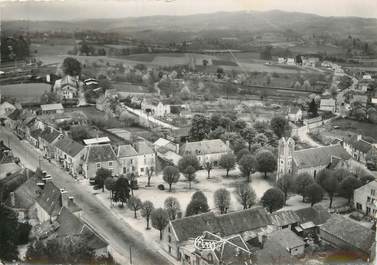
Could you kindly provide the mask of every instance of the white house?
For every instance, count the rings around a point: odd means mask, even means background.
[[[336,109],[336,101],[334,99],[330,98],[328,99],[321,99],[320,104],[320,108],[318,108],[322,111],[331,111],[329,112],[335,113]]]
[[[119,170],[119,174],[123,174],[134,173],[138,170],[137,169],[138,154],[137,152],[132,145],[120,145],[119,147],[118,145],[117,156],[120,165]]]
[[[355,190],[353,198],[354,202],[354,207],[359,211],[372,217],[375,217],[377,210],[376,204],[377,200],[377,181],[372,181],[367,184]]]
[[[60,99],[70,99],[77,98],[79,90],[82,85],[82,81],[79,81],[78,76],[73,76],[67,75],[62,78],[57,80],[56,80],[54,85],[53,90],[57,94]]]
[[[293,58],[287,58],[286,60],[286,64],[289,65],[295,65],[295,59]]]
[[[141,109],[145,112],[149,114],[154,116],[161,117],[166,116],[166,115],[171,113],[170,106],[171,105],[165,104],[161,101],[156,99],[144,99],[141,104]]]
[[[225,143],[219,139],[214,139],[212,140],[204,140],[196,142],[187,142],[181,147],[179,152],[181,156],[189,155],[193,155],[197,157],[201,165],[203,165],[208,162],[212,162],[214,166],[218,166],[221,156],[228,153],[232,151],[229,146],[229,142]]]
[[[293,122],[297,122],[302,120],[303,114],[302,110],[300,109],[302,108],[296,107],[290,107],[288,111],[288,120]]]
[[[364,75],[363,75],[362,79],[365,80],[372,80],[372,78],[370,74],[366,74]]]
[[[148,170],[155,171],[156,167],[156,156],[154,150],[144,141],[140,142],[136,142],[135,147],[137,154],[137,171],[139,176],[141,176],[146,175]]]
[[[41,108],[42,114],[46,115],[51,114],[59,114],[64,113],[64,109],[62,105],[63,104],[57,103],[53,103],[55,104],[47,104],[41,105]]]
[[[84,146],[79,143],[68,137],[64,137],[55,143],[55,159],[62,164],[64,168],[70,172],[73,175],[82,174],[82,167],[85,155],[85,151],[87,150]]]

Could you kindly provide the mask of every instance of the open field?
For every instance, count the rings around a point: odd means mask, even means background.
[[[342,48],[332,46],[324,45],[320,45],[310,46],[306,45],[304,46],[300,46],[290,47],[289,50],[290,50],[294,53],[301,54],[310,54],[321,53],[325,53],[328,55],[332,55],[343,54],[344,52]]]
[[[50,91],[50,85],[43,83],[27,83],[23,84],[1,85],[1,94],[5,96],[15,97],[18,101],[22,103],[39,102],[40,100],[41,95],[46,91]]]

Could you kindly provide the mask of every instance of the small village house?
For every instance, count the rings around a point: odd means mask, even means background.
[[[57,114],[59,114],[64,113],[64,109],[61,103],[56,103],[52,104],[47,104],[41,105],[41,111],[42,115]]]
[[[86,147],[77,142],[67,136],[65,136],[57,141],[55,145],[55,159],[62,164],[63,168],[67,170],[71,175],[75,176],[82,173],[82,167],[86,149]]]
[[[60,79],[56,80],[54,85],[53,90],[57,95],[60,99],[70,99],[77,98],[79,90],[82,85],[82,81],[79,81],[78,76],[74,76],[66,75]]]
[[[63,137],[63,136],[60,132],[55,129],[51,127],[46,127],[40,134],[38,139],[39,145],[39,149],[42,150],[44,156],[45,156],[49,158],[52,158],[56,155],[54,155],[55,149],[54,145],[57,141]]]
[[[170,113],[170,106],[169,104],[165,104],[161,101],[156,99],[144,99],[141,104],[141,109],[145,112],[153,116],[159,117],[163,117]]]
[[[322,111],[328,111],[334,113],[336,112],[336,101],[334,99],[330,98],[328,99],[321,99],[320,104],[320,108],[318,108]]]
[[[301,121],[303,117],[303,113],[300,107],[290,107],[288,111],[288,115],[287,116],[289,121],[293,122],[297,122]]]
[[[137,153],[137,171],[139,176],[143,176],[146,175],[148,170],[153,171],[157,170],[156,169],[156,156],[154,150],[144,141],[139,142],[135,143],[135,149]]]
[[[155,151],[158,158],[159,158],[168,164],[177,166],[179,161],[179,160],[183,157],[179,155],[179,144],[176,144],[170,141],[163,138],[159,138],[153,145],[154,145]]]
[[[367,156],[369,153],[377,151],[376,147],[371,143],[367,141],[362,138],[362,135],[354,135],[356,136],[352,136],[350,139],[343,141],[343,145],[346,151],[356,160],[362,163],[366,164]]]
[[[138,154],[132,145],[120,145],[119,147],[118,145],[117,156],[120,166],[120,170],[119,174],[123,174],[136,173],[137,169]]]
[[[114,175],[119,173],[119,164],[115,153],[111,145],[112,144],[95,144],[87,147],[87,150],[85,160],[83,167],[84,171],[84,176],[90,179],[94,178],[98,169],[103,168],[110,170]]]
[[[354,204],[355,209],[356,209],[361,212],[374,218],[377,212],[377,205],[376,207],[377,199],[377,181],[372,181],[355,190],[353,198]]]
[[[212,140],[205,140],[194,142],[187,142],[181,147],[179,152],[181,156],[189,155],[193,155],[197,157],[201,165],[205,165],[205,163],[209,162],[213,163],[214,166],[218,166],[221,156],[228,153],[232,151],[229,146],[229,142],[225,143],[219,139]]]
[[[293,231],[295,231],[298,235],[306,237],[306,236],[311,235],[313,236],[319,234],[319,229],[331,216],[325,208],[318,204],[312,207],[308,207],[295,210],[295,214],[299,217],[300,220],[298,225],[293,227]]]
[[[286,210],[288,211],[279,211],[271,213],[270,216],[272,221],[272,225],[276,227],[277,230],[282,229],[292,229],[300,223],[301,221],[300,217],[295,212],[291,210]]]

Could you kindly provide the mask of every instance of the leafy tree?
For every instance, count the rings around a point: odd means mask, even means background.
[[[255,139],[255,143],[256,143],[263,147],[264,146],[268,143],[269,140],[267,136],[263,133],[260,133],[256,134],[254,141]]]
[[[181,210],[180,205],[178,201],[175,197],[168,197],[164,202],[164,208],[167,212],[170,220],[175,220],[177,216],[177,215]]]
[[[247,182],[250,182],[250,175],[255,172],[257,164],[256,160],[254,156],[250,154],[251,155],[244,155],[239,162],[239,168],[243,175],[244,176],[247,178]]]
[[[222,155],[219,161],[219,165],[226,170],[226,177],[228,177],[229,173],[229,171],[235,167],[236,162],[236,158],[234,154],[230,153]]]
[[[225,73],[223,68],[219,67],[218,67],[216,72],[217,74],[218,79],[222,79],[224,77]]]
[[[349,88],[352,85],[353,81],[352,83],[352,78],[351,78],[348,76],[345,75],[340,78],[340,82],[338,84],[339,89],[342,90]]]
[[[150,217],[154,209],[154,206],[152,202],[147,200],[148,201],[146,201],[142,203],[141,212],[142,217],[144,217],[145,218],[147,222],[147,226],[146,229],[148,230],[150,229],[149,225]]]
[[[194,179],[195,179],[196,175],[195,176],[196,169],[192,166],[188,166],[185,171],[187,173],[183,174],[185,175],[185,177],[189,183],[189,189],[191,189],[191,184]]]
[[[352,198],[353,198],[354,190],[360,187],[361,187],[362,183],[358,179],[353,176],[348,176],[340,183],[339,187],[339,191],[340,195],[348,199],[348,203],[350,203]]]
[[[302,173],[298,175],[295,180],[295,188],[296,192],[302,196],[304,201],[306,193],[306,189],[314,182],[313,178],[308,174],[306,173]]]
[[[195,178],[195,173],[198,169],[199,171],[200,166],[199,162],[196,156],[191,155],[187,155],[180,159],[178,163],[178,168],[180,172],[184,174],[186,178],[189,182],[189,187],[191,190],[191,180],[192,182]]]
[[[264,173],[265,178],[267,178],[267,172],[272,172],[276,169],[276,165],[277,161],[274,155],[270,151],[266,150],[262,150],[257,153],[256,158],[257,170]]]
[[[209,211],[209,207],[206,196],[200,191],[198,191],[194,193],[189,204],[188,205],[186,209],[186,216],[196,215],[196,214],[208,212]]]
[[[164,209],[160,208],[153,210],[151,215],[152,227],[160,231],[160,240],[162,240],[162,230],[168,225],[169,221],[168,215],[166,211]]]
[[[17,259],[18,253],[16,242],[17,238],[15,236],[17,233],[17,227],[18,225],[16,213],[14,211],[7,207],[2,203],[0,203],[0,217],[1,215],[0,222],[0,258],[7,261],[11,261]]]
[[[104,184],[106,179],[111,177],[112,175],[111,171],[107,169],[103,168],[99,168],[96,172],[95,181],[95,183],[98,187],[102,189],[102,192],[104,192],[105,185]]]
[[[243,148],[245,149],[241,149],[239,152],[238,151],[236,155],[237,161],[238,163],[244,155],[251,155],[251,154],[248,148]]]
[[[364,175],[359,178],[361,186],[364,185],[368,184],[370,182],[375,180],[375,177],[371,175]]]
[[[124,204],[130,197],[130,190],[129,183],[127,179],[123,177],[119,177],[115,183],[114,189],[114,193],[113,200],[116,202],[121,202],[121,203],[122,208]]]
[[[75,126],[70,129],[71,136],[74,141],[81,142],[85,139],[91,138],[90,137],[90,135],[86,127],[82,126]]]
[[[174,166],[166,166],[163,171],[163,179],[167,184],[168,182],[169,188],[169,192],[171,192],[171,188],[173,183],[177,183],[180,177],[180,174],[178,169]]]
[[[147,167],[146,170],[146,174],[148,179],[147,183],[147,187],[150,187],[150,181],[152,176],[154,172],[153,168]]]
[[[261,199],[262,205],[268,209],[271,214],[274,211],[281,209],[284,205],[284,194],[280,189],[276,188],[269,188],[264,194]]]
[[[244,120],[238,119],[234,122],[234,129],[238,132],[240,132],[244,130],[244,128],[245,130],[247,125],[246,122]]]
[[[225,129],[223,127],[219,126],[218,127],[210,132],[208,136],[209,139],[217,139],[221,138],[221,136],[225,133]]]
[[[333,170],[324,169],[319,172],[318,171],[317,179],[317,183],[327,192],[330,199],[329,209],[330,208],[332,207],[333,198],[338,189],[339,183],[337,177],[333,175]]]
[[[230,202],[230,192],[225,189],[222,188],[215,191],[214,196],[214,200],[216,207],[220,209],[220,213],[223,214],[227,213],[228,208],[229,210]]]
[[[195,141],[200,141],[207,137],[210,132],[211,124],[209,119],[203,115],[194,115],[193,120],[192,118],[192,123],[190,131],[190,138]]]
[[[236,192],[237,198],[240,203],[243,207],[243,209],[245,209],[249,208],[253,205],[255,204],[256,196],[255,192],[251,186],[240,183],[237,187]]]
[[[270,123],[271,128],[278,138],[280,138],[286,135],[290,128],[289,124],[287,119],[281,116],[276,116],[274,117],[273,117]]]
[[[318,106],[316,102],[315,103],[315,99],[312,99],[310,103],[309,102],[309,107],[308,112],[311,113],[312,118],[313,117],[317,117],[318,115]]]
[[[308,197],[310,204],[311,202],[311,206],[312,206],[316,203],[320,202],[322,200],[323,196],[323,191],[322,187],[318,184],[316,183],[312,183],[307,187],[305,192],[307,197]]]
[[[256,135],[256,132],[254,128],[250,127],[246,128],[245,128],[241,131],[241,135],[248,144],[248,148],[249,152],[251,150],[251,146],[254,142],[254,139]]]
[[[134,217],[136,220],[137,216],[137,211],[141,209],[143,204],[142,205],[142,201],[138,198],[134,196],[131,196],[128,201],[127,204],[127,205],[129,209],[134,211]]]
[[[107,177],[104,182],[104,185],[107,190],[110,191],[110,199],[113,200],[113,194],[115,186],[115,181],[113,177]]]
[[[66,57],[68,58],[65,58],[62,65],[62,69],[64,73],[64,74],[72,76],[77,76],[81,74],[81,63],[77,60],[76,59],[71,57]]]
[[[282,176],[277,180],[277,187],[281,190],[283,191],[285,199],[285,203],[286,202],[288,193],[293,187],[293,176],[289,174],[286,174]]]
[[[226,143],[228,140],[229,142],[231,147],[237,154],[237,152],[245,147],[245,141],[241,136],[240,134],[233,132],[226,132],[220,137],[222,141]]]
[[[126,178],[128,179],[129,183],[132,196],[134,196],[134,192],[133,191],[135,188],[137,182],[137,178],[139,177],[137,173],[133,172],[129,173],[127,173]]]
[[[210,179],[210,173],[213,168],[213,163],[211,162],[206,162],[204,165],[204,167],[207,171],[207,178]]]

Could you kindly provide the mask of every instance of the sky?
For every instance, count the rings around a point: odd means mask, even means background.
[[[288,11],[293,11],[318,14],[324,16],[352,16],[377,18],[377,0],[117,0],[32,0],[28,1],[26,0],[12,1],[0,0],[1,16],[3,20],[14,20],[18,19],[39,20],[64,20],[98,18],[114,18],[136,16],[167,15],[186,15],[200,13],[210,13],[222,11],[235,11],[246,10],[263,11],[277,9]]]

